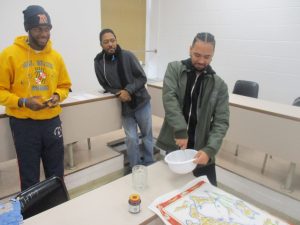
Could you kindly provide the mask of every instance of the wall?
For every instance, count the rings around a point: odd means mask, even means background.
[[[300,94],[300,59],[299,55],[300,49],[300,1],[292,0],[219,0],[190,0],[186,1],[178,0],[148,0],[148,10],[152,9],[147,18],[151,20],[148,24],[147,48],[157,48],[159,53],[147,57],[146,66],[148,75],[153,78],[162,79],[168,62],[175,60],[180,60],[188,57],[188,50],[195,34],[199,32],[210,32],[214,34],[217,42],[215,54],[212,65],[217,72],[228,84],[230,91],[232,91],[235,81],[239,79],[254,80],[260,84],[259,98],[289,104]]]
[[[96,78],[94,70],[94,65],[93,60],[95,56],[101,49],[99,45],[98,36],[100,29],[100,0],[89,0],[88,4],[82,1],[38,0],[1,0],[0,7],[0,13],[1,17],[0,24],[0,51],[7,46],[13,43],[14,38],[17,36],[26,34],[23,25],[23,14],[22,12],[29,4],[42,5],[50,15],[53,26],[51,33],[51,38],[53,42],[53,47],[62,54],[71,77],[73,84],[72,89],[76,91],[87,90],[96,90],[100,87]]]
[[[122,48],[127,49],[134,52],[138,59],[144,62],[145,60],[145,43],[146,35],[145,31],[146,27],[146,0],[101,0],[101,22],[103,28],[109,28],[113,29],[117,37],[118,42]]]
[[[146,49],[158,49],[157,54],[151,52],[146,54],[146,70],[148,77],[162,79],[168,62],[174,60],[179,60],[188,57],[188,50],[193,38],[197,32],[206,31],[213,33],[216,37],[217,42],[215,55],[212,64],[218,74],[222,76],[228,84],[231,92],[236,79],[256,80],[260,85],[259,98],[290,104],[300,93],[298,85],[300,81],[300,58],[298,54],[300,50],[300,1],[292,0],[205,0],[166,0],[162,1],[156,0],[147,0]],[[76,2],[53,0],[1,0],[0,7],[0,50],[11,44],[16,36],[25,33],[23,26],[23,16],[22,11],[30,4],[42,4],[50,14],[53,23],[52,38],[54,47],[63,55],[73,83],[73,90],[95,90],[100,88],[94,73],[93,62],[94,56],[101,50],[98,40],[98,34],[101,28],[100,24],[100,0],[90,0],[88,4]]]

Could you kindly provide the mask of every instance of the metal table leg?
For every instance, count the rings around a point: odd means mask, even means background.
[[[91,150],[91,142],[90,138],[87,139],[88,145],[88,149]]]
[[[261,171],[262,174],[264,174],[265,169],[268,157],[268,154],[265,154],[265,155],[262,168]]]
[[[238,143],[236,147],[235,154],[233,155],[238,156],[239,147]]]
[[[284,188],[290,191],[292,191],[292,188],[291,190],[294,174],[295,176],[296,163],[292,162],[291,161],[289,168],[288,173],[284,186]]]
[[[74,143],[70,143],[72,144],[67,144],[67,148],[68,160],[69,158],[68,163],[68,165],[69,169],[73,169],[75,166],[74,162],[74,158],[73,147]]]

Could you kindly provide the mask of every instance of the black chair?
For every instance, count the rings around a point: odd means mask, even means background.
[[[300,106],[300,97],[299,97],[295,99],[293,103],[293,106]]]
[[[19,193],[15,198],[20,201],[21,208],[21,212],[24,219],[28,218],[51,208],[69,200],[69,195],[66,188],[63,180],[58,177],[54,176],[40,182],[25,190]]]
[[[233,93],[234,94],[242,95],[245,96],[249,97],[258,98],[259,86],[259,84],[253,81],[239,80],[237,80],[234,86]]]
[[[234,86],[233,90],[233,94],[236,94],[245,96],[249,97],[258,98],[259,86],[259,85],[257,82],[244,80],[237,80]],[[236,148],[235,152],[235,156],[238,156],[239,145],[237,145]]]

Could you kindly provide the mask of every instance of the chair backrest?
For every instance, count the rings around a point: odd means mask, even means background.
[[[25,190],[19,193],[16,197],[20,202],[21,208],[21,212],[24,219],[26,219],[39,213],[58,205],[69,200],[69,195],[62,179],[58,177],[54,176],[40,182]]]
[[[294,106],[300,106],[300,97],[299,97],[295,99],[293,103]]]
[[[239,80],[237,80],[234,87],[233,92],[235,94],[241,95],[249,97],[257,98],[258,96],[259,88],[259,84],[253,81]]]

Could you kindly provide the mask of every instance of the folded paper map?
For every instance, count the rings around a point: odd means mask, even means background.
[[[206,177],[199,177],[190,182],[179,190],[176,190],[157,198],[149,207],[153,211],[163,220],[165,224],[178,225],[182,224],[187,225],[286,225],[287,223],[256,207],[239,198],[236,197],[210,184]]]

